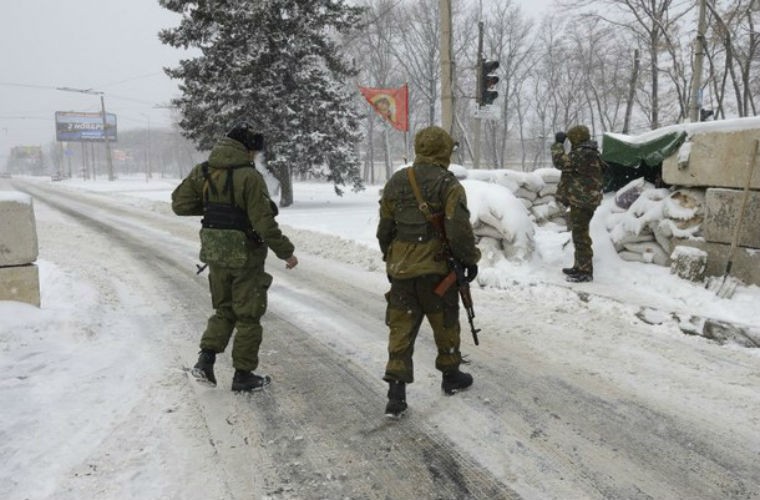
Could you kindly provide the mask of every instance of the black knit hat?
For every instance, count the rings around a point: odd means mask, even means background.
[[[227,137],[235,140],[243,144],[246,149],[250,151],[264,151],[264,138],[262,134],[255,132],[252,126],[247,122],[239,122],[233,126],[231,130],[227,133]]]

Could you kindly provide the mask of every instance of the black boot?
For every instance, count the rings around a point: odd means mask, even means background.
[[[405,400],[405,383],[397,381],[389,381],[388,402],[386,406],[385,413],[386,416],[394,418],[398,418],[403,415],[407,408],[407,404]]]
[[[580,272],[570,275],[566,276],[566,281],[571,282],[589,282],[593,281],[593,273]]]
[[[197,362],[191,371],[192,375],[200,380],[205,381],[215,386],[216,384],[216,380],[213,368],[215,363],[216,353],[213,351],[206,349],[202,349],[200,352],[199,357]]]
[[[562,271],[564,274],[569,275],[577,274],[578,272],[578,268],[574,266],[570,268],[563,268]]]
[[[231,390],[237,392],[250,392],[260,390],[271,382],[271,378],[267,375],[259,376],[248,370],[236,370],[233,378]]]
[[[444,373],[441,387],[445,394],[451,395],[472,385],[473,381],[473,377],[469,374],[462,372],[457,368]]]

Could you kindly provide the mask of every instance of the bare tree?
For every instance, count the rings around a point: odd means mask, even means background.
[[[754,97],[757,90],[756,85],[753,93],[753,80],[757,84],[757,77],[753,75],[751,68],[753,63],[757,63],[758,54],[760,50],[760,38],[755,30],[755,25],[752,8],[754,0],[732,0],[717,6],[709,2],[707,4],[711,14],[715,19],[713,26],[714,39],[722,42],[724,59],[724,72],[718,85],[717,65],[710,58],[710,70],[715,81],[713,87],[718,105],[718,112],[723,116],[725,103],[724,98],[726,82],[730,78],[734,92],[736,111],[739,116],[748,116],[757,114]]]
[[[389,48],[393,51],[397,63],[407,77],[412,91],[411,101],[424,108],[426,117],[424,121],[429,125],[436,123],[436,110],[439,103],[440,59],[439,46],[440,29],[439,16],[439,0],[420,0],[404,6],[394,18],[399,26],[398,44],[392,44]]]
[[[634,35],[649,58],[649,91],[638,96],[640,100],[646,96],[650,101],[648,106],[650,127],[654,129],[660,126],[660,59],[668,38],[678,26],[679,21],[693,8],[693,3],[674,0],[573,0],[572,5],[573,9],[594,7],[595,11],[587,11],[585,15],[602,19],[611,25]],[[570,4],[568,0],[559,0],[559,3],[569,8]],[[600,4],[610,8],[599,9]]]

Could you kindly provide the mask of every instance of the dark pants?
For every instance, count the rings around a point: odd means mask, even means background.
[[[596,207],[571,206],[570,211],[570,222],[574,247],[574,267],[584,273],[593,274],[593,266],[592,261],[593,257],[592,242],[589,232],[589,226]]]
[[[390,291],[386,295],[388,302],[386,317],[386,323],[390,328],[388,348],[389,358],[385,372],[384,380],[410,383],[414,381],[413,366],[413,357],[414,345],[422,320],[426,317],[433,331],[435,343],[437,347],[436,368],[443,372],[458,368],[461,362],[460,343],[459,305],[457,287],[452,285],[441,298],[432,291],[444,277],[439,275],[427,275],[415,278],[400,280],[393,279]]]

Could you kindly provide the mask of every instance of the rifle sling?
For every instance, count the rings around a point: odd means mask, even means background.
[[[423,198],[418,184],[414,172],[413,167],[407,167],[407,175],[413,191],[420,210],[428,221],[432,222],[433,217],[428,204]]]

